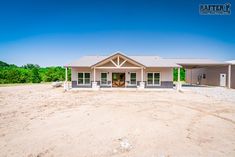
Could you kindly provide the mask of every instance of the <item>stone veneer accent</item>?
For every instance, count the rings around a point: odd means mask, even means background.
[[[173,81],[161,81],[161,85],[159,86],[147,86],[146,81],[144,81],[145,83],[145,88],[173,88]],[[78,86],[77,81],[72,81],[72,88],[92,88],[91,84],[87,85],[79,85]],[[103,88],[110,88],[111,86],[111,81],[108,81],[108,85],[103,85],[99,87]],[[137,88],[138,85],[139,87],[140,81],[137,81],[137,86],[127,86],[127,88]],[[97,85],[100,85],[100,81],[97,81]]]
[[[78,86],[77,81],[72,81],[72,88],[91,88],[92,87],[91,84],[87,85],[79,85]]]
[[[161,81],[161,85],[159,86],[147,86],[146,81],[145,84],[145,88],[173,88],[173,81]]]

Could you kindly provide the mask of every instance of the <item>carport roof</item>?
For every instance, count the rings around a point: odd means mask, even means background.
[[[232,61],[227,61],[227,63],[229,63],[233,65],[235,65],[235,60],[230,60]]]
[[[185,68],[200,68],[204,67],[217,66],[223,66],[231,64],[232,63],[223,62],[225,61],[220,61],[209,59],[198,59],[200,58],[196,59],[193,58],[189,59],[172,59],[174,62],[180,65]]]

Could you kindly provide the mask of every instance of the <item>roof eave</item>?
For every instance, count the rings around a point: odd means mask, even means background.
[[[207,65],[213,66],[220,65],[231,65],[231,63],[177,63],[180,65],[184,65],[182,66],[189,65],[202,65],[200,66]]]
[[[70,65],[66,65],[62,67],[69,68],[91,68],[91,66],[74,66]]]
[[[176,66],[146,66],[146,68],[181,68],[183,66],[179,65],[174,65]]]

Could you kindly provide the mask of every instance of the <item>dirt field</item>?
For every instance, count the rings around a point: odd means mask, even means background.
[[[0,156],[31,157],[108,157],[112,156],[116,157],[123,156],[143,157],[204,156],[209,156],[214,157],[218,156],[235,157],[235,102],[224,100],[218,100],[212,97],[188,91],[181,93],[174,91],[157,91],[152,92],[132,91],[102,91],[94,92],[76,91],[64,92],[62,88],[53,89],[50,85],[29,85],[25,86],[0,87]]]

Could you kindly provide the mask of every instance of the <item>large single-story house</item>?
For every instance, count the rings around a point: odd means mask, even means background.
[[[231,76],[231,63],[227,62],[216,61],[207,59],[170,59],[162,58],[158,56],[128,56],[120,52],[117,52],[109,56],[85,56],[65,66],[66,70],[66,82],[67,80],[67,69],[71,67],[71,80],[72,88],[111,88],[115,87],[124,88],[173,88],[173,69],[178,67],[178,81],[180,81],[180,68],[186,68],[186,82],[193,84],[202,84],[226,86],[230,88]],[[213,69],[215,70],[204,71],[201,69],[206,68]],[[226,79],[221,78],[221,74],[225,75]],[[220,79],[223,79],[224,82],[222,84]],[[223,71],[219,70],[223,68]]]

